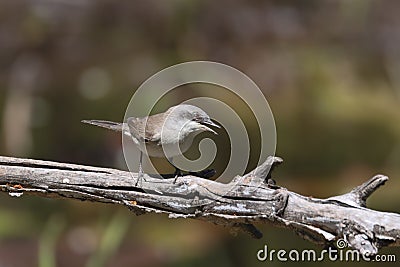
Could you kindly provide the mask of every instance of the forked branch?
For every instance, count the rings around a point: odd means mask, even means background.
[[[27,159],[0,157],[0,189],[12,196],[19,196],[23,194],[30,194],[53,198],[68,198],[124,205],[137,215],[149,213],[165,213],[171,218],[189,218],[202,220],[229,227],[243,230],[256,238],[261,238],[262,234],[253,224],[266,223],[279,227],[290,228],[305,239],[323,245],[330,245],[335,241],[342,238],[348,241],[349,245],[363,253],[375,255],[382,246],[400,246],[400,214],[376,211],[366,208],[366,200],[374,191],[388,180],[386,176],[378,175],[346,194],[325,199],[306,197],[275,185],[271,177],[271,170],[282,162],[282,158],[270,157],[253,171],[243,176],[237,176],[228,185],[190,175],[181,177],[175,185],[172,178],[163,180],[145,175],[145,181],[136,186],[137,174],[119,170]]]

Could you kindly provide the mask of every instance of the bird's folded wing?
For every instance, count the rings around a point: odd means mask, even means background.
[[[161,138],[160,132],[158,128],[157,130],[156,124],[152,123],[152,119],[153,117],[158,115],[159,114],[148,117],[142,118],[138,118],[132,117],[127,119],[127,122],[131,135],[141,142],[158,142]]]

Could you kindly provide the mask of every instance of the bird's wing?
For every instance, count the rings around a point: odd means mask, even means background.
[[[157,142],[161,140],[161,135],[158,121],[163,119],[161,114],[157,114],[151,116],[140,118],[133,118],[135,117],[128,118],[127,122],[131,135],[137,139],[142,142]]]
[[[140,142],[146,142],[146,138],[144,132],[144,124],[141,118],[139,118],[131,117],[127,119],[127,124],[132,137],[133,137],[139,141]]]

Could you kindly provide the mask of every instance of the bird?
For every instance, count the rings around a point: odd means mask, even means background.
[[[142,164],[143,153],[151,157],[166,158],[175,169],[175,178],[173,183],[176,183],[178,176],[182,176],[182,170],[175,166],[172,158],[185,152],[191,147],[194,137],[201,132],[209,132],[217,134],[210,126],[220,129],[220,126],[213,122],[208,114],[203,110],[197,106],[186,104],[181,104],[171,107],[165,112],[143,117],[131,117],[127,118],[126,122],[117,122],[102,120],[82,120],[83,123],[89,124],[120,132],[131,138],[140,151],[139,164],[139,172],[136,184],[144,178]],[[167,151],[167,156],[164,151]]]

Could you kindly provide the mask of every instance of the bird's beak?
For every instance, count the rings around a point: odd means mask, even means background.
[[[218,135],[217,132],[216,132],[212,129],[205,125],[203,124],[205,124],[218,128],[220,128],[220,126],[216,124],[212,121],[210,120],[212,119],[206,119],[201,122],[202,128],[204,131],[208,131],[213,133],[217,135]]]

